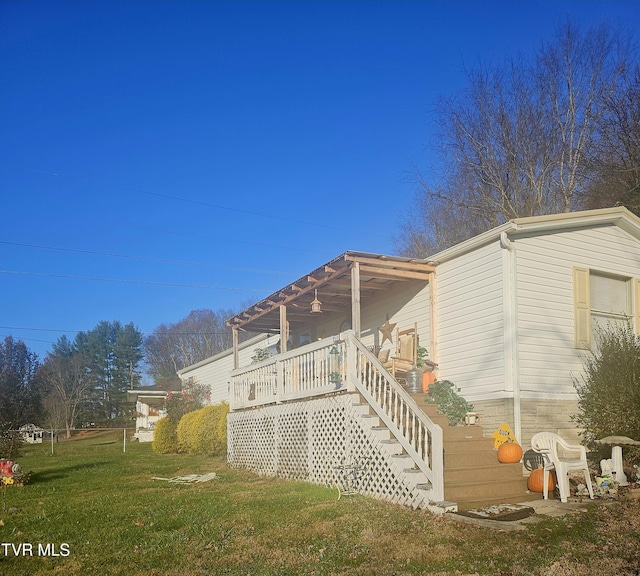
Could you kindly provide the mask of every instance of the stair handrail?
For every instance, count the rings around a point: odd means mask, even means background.
[[[413,460],[418,468],[424,473],[431,485],[431,501],[444,501],[444,453],[442,428],[431,420],[419,407],[415,401],[403,387],[396,381],[375,356],[362,343],[350,330],[342,335],[354,352],[349,363],[348,377],[350,386],[355,388],[365,399],[402,447]]]

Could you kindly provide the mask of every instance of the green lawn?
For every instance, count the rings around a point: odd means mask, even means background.
[[[640,506],[637,501],[594,507],[591,512],[559,521],[549,519],[523,532],[503,532],[457,523],[441,517],[361,497],[337,499],[337,491],[303,483],[275,480],[228,468],[223,460],[197,456],[161,456],[153,453],[149,444],[129,443],[123,454],[122,432],[58,443],[54,457],[47,445],[29,448],[19,462],[33,473],[30,485],[6,489],[6,511],[0,511],[0,574],[10,576],[50,574],[73,575],[285,575],[307,575],[510,574],[589,575],[638,574],[640,570]],[[198,485],[174,485],[151,478],[217,471],[218,479]],[[30,543],[34,555],[15,556],[10,544]],[[47,555],[38,555],[38,544]]]

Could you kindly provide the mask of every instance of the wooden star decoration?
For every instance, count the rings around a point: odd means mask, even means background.
[[[396,325],[389,322],[388,315],[384,325],[379,328],[379,330],[383,335],[382,340],[380,346],[384,345],[385,341],[388,340],[392,343],[392,334],[394,329]]]

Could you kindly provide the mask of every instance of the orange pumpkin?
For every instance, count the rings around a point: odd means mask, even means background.
[[[539,468],[533,471],[532,471],[528,479],[527,485],[529,490],[533,492],[542,493],[543,491],[543,480],[544,482],[543,469]],[[555,488],[555,480],[554,476],[551,472],[547,472],[548,476],[548,492],[551,493]]]
[[[497,453],[498,458],[499,462],[504,463],[516,463],[520,461],[522,457],[523,453],[521,446],[515,442],[503,442],[499,447]]]

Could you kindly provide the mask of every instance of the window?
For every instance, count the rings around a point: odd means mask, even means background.
[[[576,348],[590,349],[595,340],[598,330],[613,324],[629,323],[636,315],[636,333],[640,328],[637,316],[640,311],[640,282],[626,277],[611,275],[581,268],[575,268],[573,272],[574,284],[574,302],[575,344]]]

